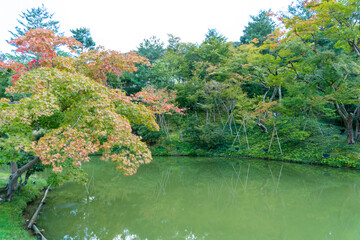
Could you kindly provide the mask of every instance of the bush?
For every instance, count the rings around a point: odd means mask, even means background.
[[[133,133],[137,135],[142,137],[143,141],[150,145],[154,144],[160,139],[161,135],[160,131],[151,131],[147,129],[148,128],[142,125],[135,125],[133,126],[132,127]]]
[[[221,148],[227,146],[230,142],[226,137],[221,126],[217,125],[219,124],[211,123],[201,125],[199,121],[193,116],[188,119],[187,125],[184,131],[184,139],[188,142],[197,146],[204,149],[216,149]]]

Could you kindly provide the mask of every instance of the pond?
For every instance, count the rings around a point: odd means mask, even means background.
[[[106,163],[96,159],[84,166],[89,175],[89,182],[85,186],[74,183],[68,183],[51,191],[38,223],[39,227],[45,229],[45,236],[49,239],[110,239],[119,240],[146,239],[150,240],[185,239],[212,239],[220,240],[243,239],[280,240],[360,239],[360,172],[356,170],[341,169],[267,161],[254,159],[169,157],[155,157],[151,164],[142,166],[134,176],[124,177]]]

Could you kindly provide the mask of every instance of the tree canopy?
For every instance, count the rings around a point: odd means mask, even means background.
[[[12,79],[13,85],[6,90],[11,94],[19,94],[23,96],[17,103],[5,98],[1,99],[0,111],[1,147],[2,160],[12,164],[12,173],[7,187],[9,200],[18,187],[17,180],[24,172],[29,170],[39,161],[45,165],[50,165],[56,174],[64,171],[68,173],[75,170],[68,170],[81,166],[82,162],[89,161],[89,154],[101,151],[104,160],[118,163],[117,169],[128,175],[134,174],[139,165],[151,161],[151,153],[138,136],[132,134],[131,124],[142,124],[152,130],[158,129],[153,112],[125,95],[121,90],[111,89],[106,86],[106,71],[119,76],[125,71],[136,71],[135,63],[147,63],[147,59],[134,53],[125,54],[100,48],[81,53],[78,58],[57,56],[54,47],[63,44],[69,47],[82,45],[74,39],[55,36],[50,30],[36,29],[28,31],[25,36],[12,40],[18,46],[17,51],[36,56],[36,61],[30,65],[24,65],[14,62],[1,62],[1,67],[15,73]],[[21,152],[30,152],[34,153],[34,159],[19,167],[15,163],[21,160]]]

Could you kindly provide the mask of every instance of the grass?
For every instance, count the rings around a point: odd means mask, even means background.
[[[34,176],[29,179],[29,183],[16,193],[14,197],[12,202],[0,202],[0,239],[5,240],[32,240],[37,239],[29,235],[27,230],[23,228],[24,220],[21,214],[27,205],[27,203],[32,201],[39,195],[41,190],[46,186],[46,181],[37,177],[35,174]],[[9,176],[9,169],[6,167],[0,167],[0,189],[6,185],[7,180]],[[32,184],[32,180],[36,182],[35,184]]]

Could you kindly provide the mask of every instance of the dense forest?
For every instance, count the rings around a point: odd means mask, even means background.
[[[135,52],[150,59],[152,66],[140,66],[137,72],[126,73],[119,78],[108,77],[109,86],[123,89],[129,94],[135,94],[142,89],[151,87],[154,91],[167,91],[173,95],[173,103],[182,109],[186,109],[185,114],[171,114],[157,113],[157,121],[161,128],[160,132],[148,132],[141,126],[135,126],[133,130],[152,146],[153,154],[164,155],[204,155],[247,156],[339,166],[359,167],[359,149],[356,143],[360,140],[359,81],[359,38],[359,3],[355,1],[299,1],[289,7],[287,12],[277,13],[262,11],[248,23],[239,42],[228,42],[226,38],[214,29],[210,29],[201,43],[183,43],[179,37],[170,35],[166,48],[156,37],[144,40]]]
[[[14,54],[1,54],[0,93],[1,163],[11,163],[13,178],[7,185],[8,195],[12,193],[24,183],[20,176],[26,172],[25,180],[36,170],[42,169],[44,165],[52,166],[58,182],[68,180],[69,176],[81,178],[81,169],[75,170],[84,161],[89,161],[88,154],[102,153],[103,157],[119,164],[118,169],[129,175],[134,174],[139,164],[150,162],[151,156],[144,142],[148,144],[153,155],[181,155],[202,156],[207,155],[252,157],[359,168],[360,113],[360,4],[357,0],[327,1],[299,1],[289,6],[287,12],[274,13],[269,10],[263,10],[249,22],[238,42],[231,42],[215,29],[210,29],[201,43],[183,43],[180,37],[169,34],[166,44],[155,36],[144,40],[134,52],[123,54],[96,46],[88,28],[71,29],[72,37],[65,37],[59,31],[59,22],[54,20],[45,7],[35,8],[22,13],[20,22],[22,26],[16,28],[9,43],[18,48]],[[66,46],[68,50],[59,47]]]

